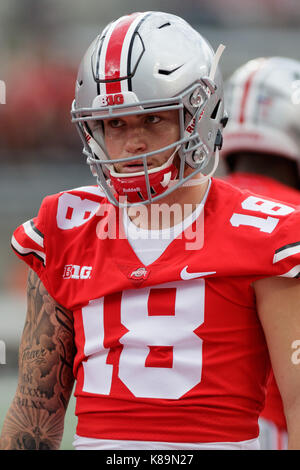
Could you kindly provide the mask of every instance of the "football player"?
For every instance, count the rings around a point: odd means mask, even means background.
[[[285,405],[289,429],[289,448],[300,448],[299,423],[299,368],[291,359],[294,341],[300,336],[299,308],[300,290],[299,280],[300,246],[298,231],[300,215],[294,206],[258,196],[212,178],[218,159],[226,117],[223,101],[222,79],[218,64],[222,46],[214,53],[208,42],[181,18],[163,12],[142,12],[122,17],[108,25],[89,47],[79,68],[72,117],[82,139],[85,155],[99,185],[78,188],[46,197],[37,216],[17,228],[12,239],[13,250],[30,266],[28,289],[29,307],[20,349],[19,385],[2,429],[2,448],[59,448],[64,416],[75,377],[76,413],[78,420],[74,445],[76,449],[258,449],[258,418],[263,406],[265,386],[270,367],[269,354]]]
[[[300,84],[300,63],[292,59],[280,57],[271,57],[253,59],[237,69],[228,80],[226,87],[227,110],[229,115],[229,122],[224,134],[224,146],[221,154],[224,159],[229,174],[226,178],[227,181],[241,188],[247,188],[262,195],[282,200],[295,205],[300,205],[299,165],[300,161],[300,130],[299,126],[300,118],[299,98]],[[267,390],[266,402],[259,421],[261,449],[274,450],[287,449],[287,437],[286,422],[281,399],[273,373],[271,373]]]

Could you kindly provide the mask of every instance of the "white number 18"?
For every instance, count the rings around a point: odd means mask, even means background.
[[[254,216],[246,214],[234,213],[230,219],[230,223],[235,227],[239,227],[240,225],[244,225],[258,228],[262,232],[270,233],[274,230],[278,223],[280,219],[271,216],[284,216],[289,214],[295,210],[294,208],[288,206],[281,203],[263,199],[255,196],[250,196],[242,202],[242,207],[243,209],[262,213],[269,216],[265,218],[263,217]]]

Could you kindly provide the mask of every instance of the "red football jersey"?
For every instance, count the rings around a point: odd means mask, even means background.
[[[241,189],[248,189],[255,193],[263,195],[269,198],[275,198],[290,204],[299,205],[300,203],[300,191],[290,187],[277,181],[272,178],[262,175],[247,173],[240,172],[236,172],[225,177],[224,180],[237,187]]]
[[[203,217],[199,217],[187,231],[172,241],[158,259],[145,267],[135,254],[123,232],[121,211],[110,204],[97,187],[84,187],[46,197],[37,217],[19,227],[14,233],[12,244],[16,253],[34,269],[54,299],[73,312],[77,353],[75,358],[77,435],[102,439],[176,442],[235,442],[255,438],[258,434],[258,417],[264,405],[265,387],[269,372],[269,358],[263,332],[256,311],[252,281],[269,276],[298,277],[300,258],[299,224],[300,214],[293,206],[262,198],[248,191],[242,191],[222,181],[213,179],[204,207]]]
[[[225,180],[230,183],[242,189],[247,189],[265,196],[272,197],[291,204],[300,205],[300,192],[268,177],[260,175],[245,173],[237,173],[239,172],[226,176]],[[265,406],[261,414],[261,416],[275,423],[279,428],[286,429],[286,421],[283,409],[283,405],[273,372],[271,372],[267,388]]]

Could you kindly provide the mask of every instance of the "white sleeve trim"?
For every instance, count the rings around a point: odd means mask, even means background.
[[[31,220],[28,221],[23,224],[23,226],[24,230],[28,237],[30,238],[36,243],[43,248],[44,246],[44,241],[42,237],[37,232],[33,230],[31,223]]]
[[[20,245],[15,238],[13,234],[11,241],[13,247],[16,251],[22,255],[26,255],[31,253],[36,255],[43,260],[43,261],[45,265],[46,259],[46,254],[38,250],[35,250],[31,248],[25,248]]]

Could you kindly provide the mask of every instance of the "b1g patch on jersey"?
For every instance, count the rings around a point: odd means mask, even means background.
[[[70,264],[64,266],[63,275],[63,279],[90,279],[91,277],[92,267],[90,266],[86,266],[74,265]]]

